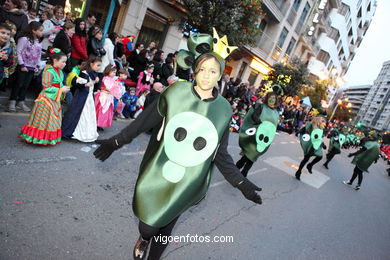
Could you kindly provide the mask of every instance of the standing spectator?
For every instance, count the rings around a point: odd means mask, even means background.
[[[155,68],[154,69],[153,75],[156,81],[161,82],[162,74],[162,67],[164,59],[164,51],[160,50],[158,50],[154,56],[152,62]]]
[[[42,49],[46,51],[52,44],[57,34],[59,33],[60,29],[59,27],[63,26],[63,20],[64,11],[62,6],[56,6],[54,9],[54,17],[43,22],[43,37],[44,37],[42,41]]]
[[[116,42],[119,41],[119,37],[116,33],[112,32],[113,33],[110,33],[108,38],[105,39],[104,45],[105,55],[102,56],[102,65],[100,73],[103,73],[104,69],[109,65],[115,66],[114,56],[115,46]]]
[[[230,80],[230,78],[228,74],[223,74],[222,79],[218,82],[218,86],[219,92],[223,97],[225,97],[228,89],[228,84]]]
[[[5,68],[10,67],[13,62],[14,56],[13,58],[12,51],[12,47],[10,43],[10,40],[11,30],[9,26],[1,22],[0,27],[0,83],[3,81]]]
[[[71,66],[73,67],[77,65],[83,61],[88,60],[87,47],[87,37],[86,24],[84,19],[80,18],[76,18],[75,21],[75,33],[71,39],[72,48],[71,59]]]
[[[143,49],[136,58],[134,65],[134,70],[132,76],[132,80],[134,81],[138,81],[138,77],[141,71],[145,70],[146,66],[149,62],[148,58],[148,51],[145,49]]]
[[[8,20],[15,24],[17,28],[17,32],[15,38],[16,41],[23,35],[24,31],[27,27],[28,23],[28,19],[26,14],[22,11],[21,12],[22,5],[20,1],[21,0],[6,0],[3,5],[0,9],[0,23],[4,23]]]
[[[167,81],[168,83],[167,87],[172,85],[178,81],[179,79],[178,77],[173,74],[172,75],[168,77]]]
[[[137,96],[146,89],[150,91],[150,87],[154,82],[153,74],[152,74],[154,70],[154,65],[152,64],[148,64],[150,65],[147,65],[145,70],[141,72],[140,73],[138,77],[138,81],[136,90],[136,94]]]
[[[172,85],[167,81],[170,76],[174,74],[174,70],[173,63],[174,61],[172,56],[168,56],[165,60],[165,62],[162,66],[162,74],[161,81],[164,86],[167,86]]]
[[[102,31],[100,28],[96,27],[97,28],[94,28],[92,33],[91,34],[92,37],[89,39],[87,48],[88,54],[88,55],[92,55],[100,57],[104,56],[106,53],[106,52],[103,47],[102,42],[102,35],[103,37]]]
[[[89,13],[87,17],[86,30],[89,38],[90,36],[91,38],[94,28],[95,30],[96,17],[94,15],[90,14]]]
[[[151,42],[150,42],[147,48],[148,51],[150,51],[154,48],[156,47],[156,43],[153,41]]]
[[[18,64],[17,53],[17,46],[14,38],[16,34],[16,25],[9,21],[6,24],[10,27],[11,31],[10,36],[10,45],[12,48],[12,52],[10,56],[12,55],[13,57],[13,61],[9,66],[4,68],[4,76],[5,82],[0,82],[0,84],[4,86],[4,90],[2,91],[5,91],[5,86],[13,86],[14,84],[15,77],[13,76]]]
[[[55,48],[60,49],[69,59],[72,52],[72,48],[71,39],[73,36],[75,32],[75,27],[74,23],[66,22],[62,29],[57,35],[54,41],[53,46]],[[65,73],[69,73],[71,69],[69,60],[68,58],[67,65],[64,69],[63,69]]]
[[[48,18],[51,19],[54,15],[54,6],[50,4],[46,4],[45,9],[44,7],[44,12],[47,12],[49,14]]]
[[[134,67],[136,63],[136,59],[139,53],[144,49],[144,45],[141,43],[137,43],[135,44],[135,48],[132,52],[131,50],[129,57],[128,56],[127,60],[130,66],[134,68]]]
[[[21,37],[18,41],[17,47],[18,61],[19,65],[17,81],[17,85],[12,89],[11,93],[9,106],[8,110],[11,112],[17,111],[15,107],[17,101],[18,103],[18,107],[27,112],[31,111],[29,107],[24,103],[26,91],[32,80],[35,72],[39,70],[40,66],[41,52],[41,45],[39,40],[42,35],[43,28],[41,23],[37,22],[31,22],[28,26],[25,37]]]
[[[65,22],[69,22],[73,23],[72,14],[71,12],[67,12],[65,16],[65,18],[64,22],[67,23]]]
[[[42,24],[47,20],[51,19],[51,14],[49,12],[45,11],[43,11],[39,19],[39,22],[43,23]]]
[[[35,21],[39,22],[39,19],[37,18],[37,14],[36,10],[32,9],[30,9],[27,14],[28,19],[28,23],[32,23],[30,22]]]
[[[148,58],[151,62],[153,60],[154,56],[157,52],[159,50],[155,47],[153,47],[153,48],[149,50],[148,54]]]
[[[29,8],[29,4],[27,0],[21,0],[21,9],[27,16]]]
[[[156,100],[158,99],[161,93],[164,89],[164,86],[160,83],[162,82],[156,82],[153,84],[153,88],[150,91],[148,95],[147,95],[145,100],[144,107],[145,109]]]

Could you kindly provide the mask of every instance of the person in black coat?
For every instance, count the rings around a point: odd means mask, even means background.
[[[162,76],[162,68],[164,56],[164,51],[160,50],[158,50],[154,56],[152,62],[154,66],[153,76],[155,80],[156,81],[161,82]]]
[[[22,6],[20,0],[7,0],[7,2],[6,0],[1,8],[0,6],[0,23],[3,23],[7,21],[7,20],[10,21],[16,25],[16,34],[14,38],[16,42],[17,42],[19,38],[23,36],[24,31],[27,29],[28,23],[28,18],[26,14],[21,10]]]
[[[95,27],[91,35],[93,36],[89,39],[87,49],[88,55],[93,55],[99,57],[105,56],[106,52],[103,47],[102,42],[102,36],[103,36],[101,28]]]
[[[148,50],[144,49],[137,55],[137,56],[135,60],[134,67],[133,65],[134,70],[131,76],[132,80],[136,82],[138,81],[138,77],[141,71],[142,72],[144,70],[149,62],[148,58]]]
[[[167,80],[170,76],[174,74],[173,62],[173,58],[170,56],[169,56],[165,59],[165,63],[162,66],[162,72],[161,83],[165,86],[169,86],[169,84]]]
[[[65,66],[64,71],[68,73],[71,70],[70,59],[69,60],[72,50],[71,39],[75,32],[75,26],[74,24],[70,22],[66,22],[63,27],[63,31],[62,29],[56,36],[53,43],[53,47],[56,48],[60,49],[63,53],[67,55],[68,59],[67,61],[67,65]]]

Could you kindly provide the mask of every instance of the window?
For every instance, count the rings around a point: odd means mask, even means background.
[[[277,43],[279,47],[282,47],[288,34],[288,30],[284,27],[279,37],[279,39]]]
[[[248,65],[247,63],[243,61],[241,65],[240,69],[238,73],[237,78],[240,78],[241,79],[243,74],[245,70]]]
[[[319,54],[317,55],[317,59],[324,63],[325,64],[327,64],[330,58],[329,53],[323,50],[320,50]]]
[[[252,69],[248,79],[248,81],[250,85],[254,85],[257,77],[258,73],[257,71]]]
[[[297,13],[297,11],[301,3],[301,0],[295,0],[292,7]]]
[[[333,27],[331,27],[329,35],[329,37],[335,41],[336,43],[339,40],[340,36],[339,30]]]
[[[299,23],[303,24],[305,21],[308,14],[310,10],[310,6],[309,3],[306,3],[306,4],[299,19]]]
[[[262,19],[259,25],[259,29],[263,32],[264,32],[267,25],[267,21],[263,19]]]
[[[296,43],[296,40],[293,38],[292,37],[287,48],[286,52],[289,56]]]

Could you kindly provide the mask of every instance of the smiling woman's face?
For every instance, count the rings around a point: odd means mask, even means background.
[[[213,88],[217,83],[220,78],[220,64],[213,58],[211,58],[206,60],[200,64],[199,70],[196,74],[196,82],[199,87],[204,90],[207,90]]]

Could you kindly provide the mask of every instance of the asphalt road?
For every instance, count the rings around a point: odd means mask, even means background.
[[[353,166],[346,150],[335,157],[327,171],[322,165],[323,161],[314,166],[314,174],[303,173],[300,182],[293,178],[296,166],[303,157],[297,138],[283,133],[277,135],[269,151],[254,164],[248,177],[262,188],[263,205],[258,205],[246,200],[239,191],[228,184],[216,169],[206,199],[182,215],[173,231],[173,235],[208,236],[233,236],[233,243],[207,243],[185,242],[171,243],[164,254],[165,259],[390,259],[390,179],[385,171],[388,166],[381,160],[370,168],[370,174],[365,174],[361,190],[357,191],[341,183],[352,175]],[[111,259],[115,260],[132,259],[132,248],[138,236],[137,221],[131,209],[133,191],[139,165],[150,136],[143,134],[128,145],[117,151],[104,164],[93,158],[94,145],[70,141],[66,141],[54,147],[39,147],[26,144],[16,137],[27,116],[23,113],[11,114],[0,112],[0,173],[0,260],[38,259],[77,259],[88,260]],[[114,121],[114,126],[103,132],[101,138],[109,137],[122,129],[129,121]],[[229,150],[235,160],[239,160],[238,136],[231,133]]]

